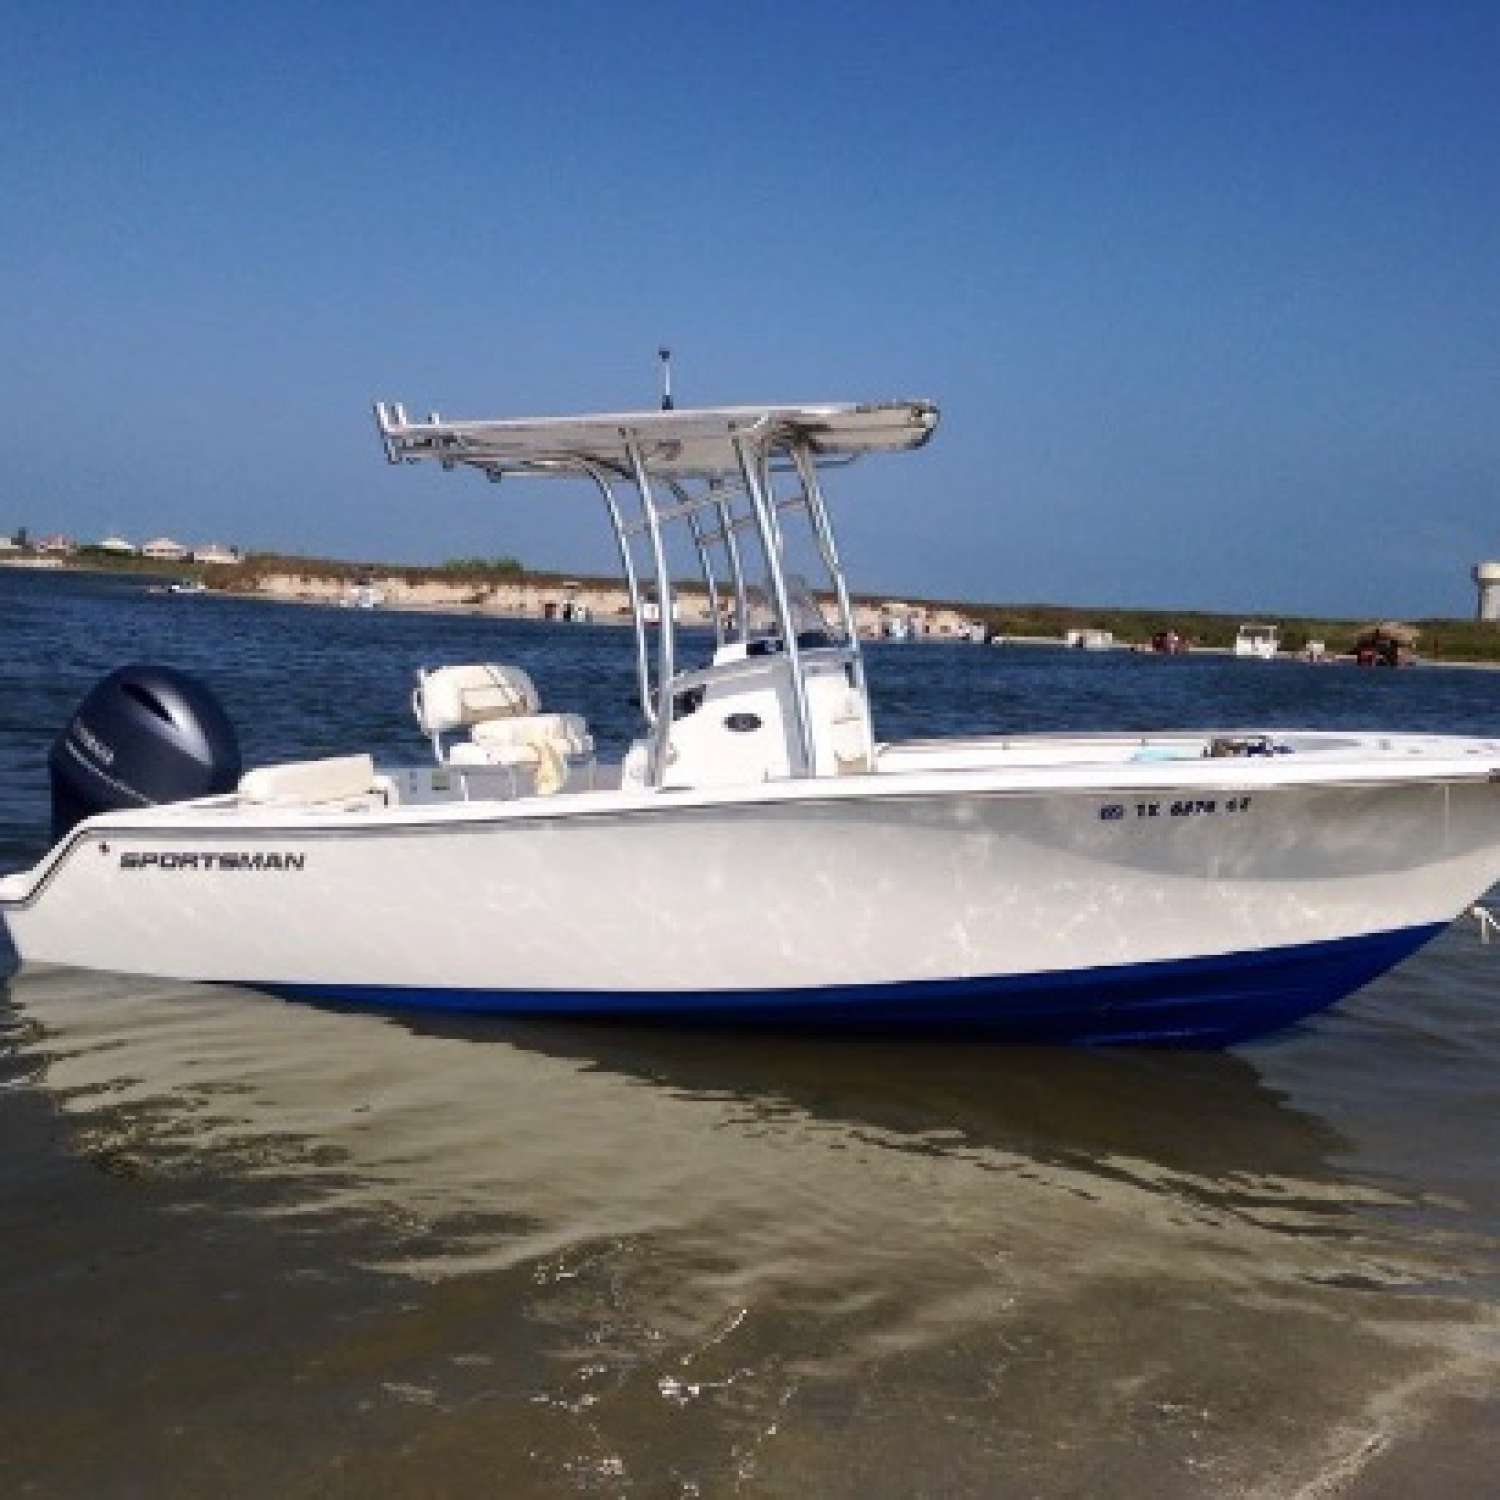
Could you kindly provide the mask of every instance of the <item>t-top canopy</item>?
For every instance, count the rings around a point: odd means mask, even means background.
[[[647,472],[678,478],[737,472],[736,438],[753,452],[773,457],[804,445],[815,458],[852,458],[867,452],[892,452],[920,447],[937,426],[938,410],[929,400],[882,403],[729,407],[597,414],[568,417],[481,421],[450,421],[433,414],[426,422],[411,422],[400,404],[376,403],[375,416],[389,462],[437,459],[446,467],[462,462],[493,474],[575,472],[589,466],[627,475],[631,468],[629,445],[635,443]]]

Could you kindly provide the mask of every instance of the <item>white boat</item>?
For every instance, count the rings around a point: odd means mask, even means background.
[[[370,580],[361,579],[349,586],[340,602],[344,608],[374,609],[382,607],[386,603],[384,592]]]
[[[660,625],[662,617],[662,605],[657,599],[644,599],[641,608],[641,616],[644,623],[650,625]],[[681,601],[675,598],[670,601],[669,609],[670,619],[674,625],[681,623]]]
[[[887,603],[881,607],[878,623],[879,637],[884,640],[902,642],[915,638],[919,634],[918,615],[906,605],[897,603]]]
[[[573,581],[566,581],[562,586],[565,595],[557,609],[557,618],[567,623],[589,623],[592,618],[592,611],[580,596],[582,585]]]
[[[1234,656],[1270,660],[1276,657],[1279,647],[1279,629],[1276,625],[1247,622],[1239,627],[1234,644]]]
[[[1064,644],[1070,648],[1097,651],[1112,650],[1115,643],[1112,631],[1100,628],[1076,628],[1065,631]]]
[[[59,839],[35,868],[0,880],[0,909],[23,960],[242,985],[333,1003],[895,1029],[971,1028],[1027,1040],[1225,1044],[1283,1025],[1339,999],[1422,946],[1500,877],[1500,739],[1238,728],[1155,734],[1015,735],[887,742],[874,729],[854,612],[820,483],[824,467],[927,443],[939,414],[922,401],[875,405],[765,406],[512,421],[411,421],[399,405],[376,408],[387,459],[511,475],[591,480],[616,537],[634,614],[641,734],[619,762],[602,761],[577,714],[545,711],[528,673],[506,662],[436,668],[419,676],[413,707],[435,753],[427,766],[380,769],[365,755],[253,769],[212,795],[99,812],[58,801]],[[667,535],[673,527],[698,557],[716,634],[696,661],[675,628]],[[92,767],[116,786],[130,754],[93,705],[92,694],[54,748],[54,771]],[[795,526],[826,574],[835,618],[826,620],[789,566]],[[160,706],[142,720],[159,728],[178,714]],[[646,626],[647,587],[663,622]]]
[[[166,586],[166,592],[171,595],[186,596],[205,595],[208,591],[206,586],[202,581],[189,579],[173,581]]]

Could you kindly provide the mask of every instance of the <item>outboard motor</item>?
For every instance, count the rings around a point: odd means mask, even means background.
[[[53,841],[61,840],[79,821],[102,812],[213,795],[233,790],[241,773],[241,757],[236,733],[218,699],[198,679],[170,667],[139,664],[120,668],[101,680],[87,695],[66,727],[53,743],[48,760],[52,797]]]

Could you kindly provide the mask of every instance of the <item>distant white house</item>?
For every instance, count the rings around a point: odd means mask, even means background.
[[[135,555],[138,550],[134,544],[117,535],[112,535],[105,538],[97,544],[98,550],[120,555]]]
[[[0,533],[0,552],[7,552],[19,550],[18,546],[14,539],[11,535],[4,533]]]
[[[192,558],[195,563],[214,565],[237,565],[241,560],[236,550],[217,543],[212,543],[193,549]]]
[[[150,559],[164,561],[183,561],[189,558],[189,548],[168,537],[163,536],[144,543],[140,550],[142,556]]]
[[[55,555],[60,556],[70,555],[77,550],[76,542],[61,533],[43,538],[37,542],[35,549],[39,554]]]

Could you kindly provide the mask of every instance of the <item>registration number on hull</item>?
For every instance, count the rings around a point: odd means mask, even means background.
[[[1109,822],[1123,821],[1133,818],[1190,818],[1242,813],[1250,808],[1252,799],[1249,795],[1222,798],[1153,799],[1133,802],[1105,804],[1099,811],[1099,820]]]

